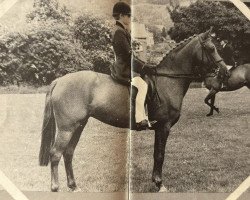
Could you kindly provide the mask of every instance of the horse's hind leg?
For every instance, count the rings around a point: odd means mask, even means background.
[[[60,130],[59,128],[58,133],[55,142],[50,152],[51,166],[51,190],[52,192],[56,192],[59,190],[58,173],[58,165],[62,155],[70,141],[73,134],[73,131],[68,131]]]
[[[217,91],[212,88],[209,93],[206,97],[204,101],[210,108],[210,112],[205,116],[209,116],[213,115],[213,110],[214,110],[219,113],[219,108],[215,107],[214,104],[215,100],[215,96],[217,92]],[[209,101],[210,99],[210,103]]]
[[[212,97],[213,96],[209,95],[205,98],[204,102],[210,107],[210,112],[205,116],[209,116],[213,115],[213,105],[212,107],[210,102],[209,104],[209,99],[210,101]]]
[[[215,100],[216,95],[214,94],[210,99],[210,112],[206,115],[208,116],[212,116],[213,114],[213,110],[215,110],[218,114],[219,112],[219,108],[218,108],[214,106]]]
[[[87,120],[85,120],[76,130],[73,135],[66,149],[63,154],[64,159],[65,167],[67,178],[67,184],[70,190],[75,191],[80,190],[76,188],[78,187],[77,186],[75,180],[72,166],[72,162],[74,151],[77,145],[80,138],[82,132],[87,122]]]
[[[216,112],[219,113],[219,108],[215,106],[214,107],[215,102],[216,94],[211,98],[211,104]]]

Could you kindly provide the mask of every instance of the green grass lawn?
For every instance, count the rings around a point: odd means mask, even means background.
[[[209,118],[205,116],[210,110],[202,101],[207,93],[206,89],[190,89],[184,101],[182,115],[179,121],[172,129],[167,145],[163,173],[164,183],[171,192],[231,192],[250,174],[250,137],[249,132],[250,106],[249,102],[250,94],[248,88],[228,93],[221,93],[217,96],[216,103],[220,108],[221,113]],[[111,127],[91,118],[85,129],[76,150],[73,164],[77,183],[83,192],[106,192],[123,191],[127,189],[128,175],[126,171],[129,139],[131,143],[130,184],[133,192],[155,192],[156,188],[151,181],[151,176],[153,164],[153,152],[154,136],[153,131],[133,132],[129,138],[128,130]],[[45,95],[41,94],[2,94],[0,100],[1,105],[0,110],[0,168],[21,190],[37,191],[50,191],[50,167],[38,167],[38,156],[40,144],[40,135]],[[67,191],[64,164],[60,162],[59,170],[61,187],[61,191]]]

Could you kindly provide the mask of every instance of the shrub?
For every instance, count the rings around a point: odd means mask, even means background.
[[[48,84],[54,79],[67,73],[87,69],[92,69],[92,65],[86,61],[85,57],[86,51],[82,49],[80,44],[74,42],[73,34],[66,25],[56,23],[47,21],[33,24],[29,24],[29,28],[23,33],[13,33],[5,35],[0,41],[0,61],[1,59],[0,67],[2,70],[0,73],[0,84],[14,83],[14,80],[22,81],[34,84]]]
[[[114,60],[114,54],[111,47],[110,26],[103,22],[102,20],[89,15],[83,15],[78,17],[75,21],[71,18],[68,10],[64,7],[60,7],[57,0],[36,0],[34,4],[34,10],[27,15],[27,27],[21,32],[8,32],[4,31],[0,40],[0,84],[3,85],[23,82],[35,85],[49,84],[52,80],[65,74],[82,70],[93,70],[104,73],[110,73],[110,66]]]
[[[81,43],[82,47],[86,52],[85,56],[87,60],[93,64],[94,70],[103,73],[110,74],[110,66],[114,61],[114,54],[112,50],[110,26],[102,20],[89,15],[81,15],[76,19],[73,27],[74,31],[74,37]]]
[[[249,51],[250,47],[250,37],[249,33],[250,29],[250,23],[247,19],[238,9],[233,6],[229,4],[223,4],[218,2],[198,1],[192,4],[188,7],[178,7],[173,10],[169,10],[171,18],[174,23],[174,27],[171,28],[168,33],[169,33],[170,37],[178,42],[194,34],[200,33],[206,31],[212,26],[218,37],[226,39],[232,41],[236,51],[240,51],[242,53]]]
[[[59,5],[58,0],[35,0],[34,4],[34,8],[32,12],[31,12],[27,15],[27,19],[29,22],[33,20],[42,21],[51,20],[55,20],[61,22],[69,22],[70,18],[70,13],[68,9],[65,6],[61,7]]]

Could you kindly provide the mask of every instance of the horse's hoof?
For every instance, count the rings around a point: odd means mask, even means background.
[[[58,192],[59,191],[59,187],[51,187],[51,192]]]
[[[81,189],[77,187],[73,188],[68,188],[68,191],[71,192],[81,192]]]
[[[213,113],[208,113],[206,116],[208,117],[213,115]]]
[[[168,192],[168,191],[164,185],[161,185],[159,191],[157,192],[162,193]]]
[[[215,108],[215,111],[218,113],[220,113],[219,108]]]
[[[75,192],[81,192],[81,189],[78,187],[77,187],[72,191]]]

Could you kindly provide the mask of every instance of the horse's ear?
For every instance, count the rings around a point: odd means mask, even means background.
[[[202,39],[204,40],[208,39],[211,35],[213,30],[213,26],[211,26],[209,30],[207,30],[204,34],[203,32]]]

